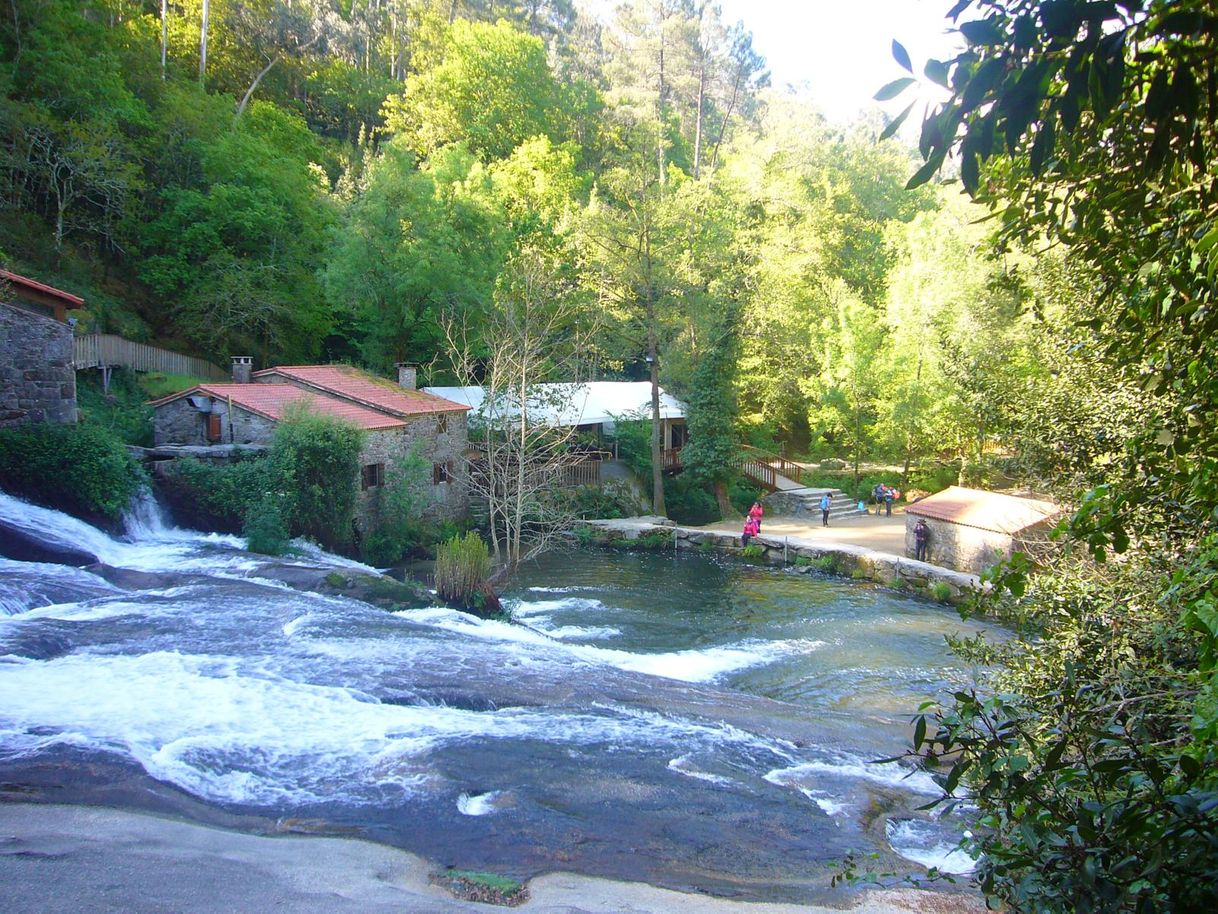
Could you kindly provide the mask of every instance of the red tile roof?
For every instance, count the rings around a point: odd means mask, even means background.
[[[253,377],[260,381],[278,376],[300,382],[321,390],[397,416],[407,416],[430,413],[465,411],[471,407],[418,390],[405,388],[392,381],[346,365],[314,365],[310,366],[279,366],[255,372]]]
[[[953,486],[910,505],[905,509],[908,514],[1006,534],[1014,534],[1054,517],[1062,512],[1058,506],[1050,502],[961,487]]]
[[[0,269],[0,278],[8,281],[14,285],[58,299],[62,300],[67,307],[74,308],[81,308],[84,304],[84,299],[80,297],[18,274],[13,273],[7,270]]]
[[[233,403],[249,411],[277,421],[282,419],[291,404],[304,403],[315,412],[348,421],[365,430],[374,430],[405,427],[406,423],[401,419],[360,405],[284,383],[243,384],[225,383],[201,385],[151,402],[151,406],[156,407],[186,396],[203,394],[222,400],[231,399]]]

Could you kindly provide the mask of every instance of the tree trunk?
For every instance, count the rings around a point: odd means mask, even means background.
[[[716,167],[719,151],[725,135],[728,122],[733,112],[741,86],[744,70],[743,65],[738,71],[731,98],[723,119],[710,164],[710,169],[713,173]]]
[[[207,56],[208,22],[209,20],[210,0],[202,0],[202,13],[200,35],[200,47],[199,80],[202,84],[205,79]]]
[[[280,55],[276,55],[257,75],[246,91],[236,110],[235,118],[239,119],[247,108],[253,94],[263,78],[270,71],[280,58]]]
[[[730,500],[726,484],[723,480],[715,480],[713,484],[713,489],[722,519],[726,520],[738,516]]]
[[[161,0],[161,60],[162,80],[166,80],[167,60],[167,0]]]
[[[697,181],[700,176],[700,161],[703,129],[705,88],[705,55],[703,55],[699,71],[699,83],[693,161],[693,176]]]
[[[651,447],[653,495],[653,512],[660,517],[667,516],[663,485],[663,455],[661,447],[661,424],[659,404],[658,365],[654,312],[654,305],[651,306],[648,330],[648,352],[650,363],[651,398],[652,412]]]

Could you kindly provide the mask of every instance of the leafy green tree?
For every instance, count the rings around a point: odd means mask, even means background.
[[[390,97],[386,104],[386,129],[403,134],[412,149],[424,156],[446,145],[461,142],[483,160],[505,158],[524,141],[541,135],[559,143],[572,135],[575,121],[585,113],[572,110],[573,94],[556,79],[548,64],[544,43],[502,22],[492,25],[459,21],[452,25],[441,63],[412,80],[402,95]]]
[[[435,156],[420,170],[404,140],[389,142],[366,170],[363,189],[347,203],[343,223],[333,231],[334,244],[322,280],[330,298],[354,323],[362,358],[369,364],[386,368],[396,361],[430,362],[445,345],[439,321],[446,312],[467,316],[472,327],[478,327],[507,254],[510,239],[503,211],[495,197],[492,175],[470,153],[454,146]]]
[[[331,550],[350,544],[360,468],[360,456],[364,435],[355,425],[331,417],[299,410],[287,416],[277,424],[270,449],[271,470],[268,490],[253,512],[273,512],[285,523],[292,534],[306,536]],[[262,521],[254,521],[259,533],[273,539],[267,528],[273,529],[273,523],[262,527]]]
[[[736,399],[735,378],[738,344],[734,315],[729,310],[717,337],[709,341],[695,369],[689,393],[687,422],[690,438],[682,452],[683,471],[696,481],[713,487],[722,517],[731,516],[734,512],[728,497],[727,484],[738,475],[739,440],[737,435],[738,411]]]
[[[1028,582],[1019,564],[998,573],[1012,596],[1005,608],[1029,627],[997,657],[1008,666],[990,699],[964,692],[917,723],[914,747],[932,762],[949,757],[945,787],[964,785],[983,810],[978,879],[987,893],[1019,910],[1207,910],[1218,904],[1218,855],[1211,837],[1218,828],[1218,619],[1214,612],[1218,563],[1214,526],[1218,492],[1214,442],[1218,387],[1213,371],[1215,212],[1209,170],[1215,142],[1212,78],[1218,11],[1210,1],[1089,3],[1078,0],[965,0],[951,9],[968,47],[953,59],[928,63],[926,76],[950,88],[951,98],[924,121],[920,147],[926,162],[910,183],[926,182],[953,152],[966,191],[998,212],[1003,238],[1012,244],[1061,243],[1097,286],[1083,322],[1056,335],[1087,346],[1076,381],[1103,370],[1123,394],[1135,383],[1157,408],[1127,413],[1137,425],[1120,436],[1118,457],[1101,444],[1085,448],[1095,459],[1078,477],[1099,483],[1081,495],[1066,530],[1091,550],[1094,565],[1070,564]],[[1119,563],[1104,562],[1109,550],[1127,553]],[[1064,445],[1087,427],[1062,431]]]

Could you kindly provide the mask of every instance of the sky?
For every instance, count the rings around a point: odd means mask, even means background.
[[[895,38],[907,49],[914,63],[915,75],[920,76],[926,59],[951,57],[960,45],[959,36],[947,34],[949,24],[944,15],[951,5],[950,0],[719,0],[725,22],[743,21],[754,37],[754,48],[765,57],[776,88],[794,85],[812,97],[832,121],[848,121],[863,109],[876,105],[895,115],[908,103],[908,98],[881,104],[871,98],[881,86],[906,74],[892,58],[892,42]]]

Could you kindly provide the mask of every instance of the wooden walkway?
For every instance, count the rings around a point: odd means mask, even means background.
[[[86,334],[74,338],[74,354],[73,361],[75,369],[101,368],[108,378],[108,369],[115,367],[125,367],[138,371],[153,371],[176,375],[185,375],[203,378],[213,381],[225,381],[230,379],[229,373],[217,366],[203,359],[182,354],[109,334]]]

